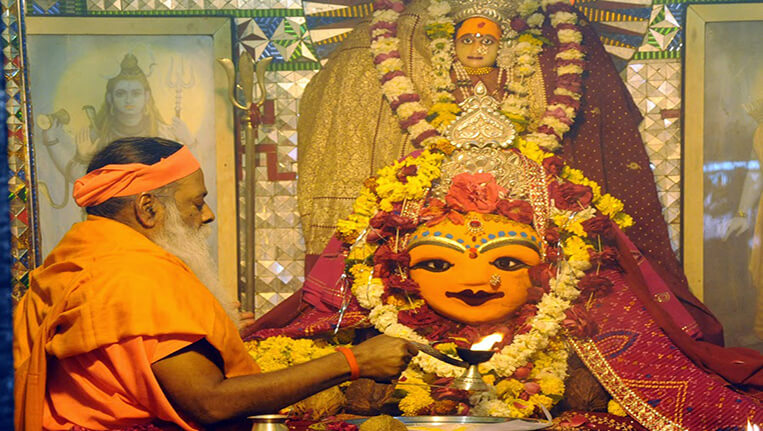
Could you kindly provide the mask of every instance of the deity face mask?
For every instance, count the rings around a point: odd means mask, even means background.
[[[474,68],[492,66],[495,64],[498,52],[499,43],[493,36],[480,34],[466,34],[455,40],[455,50],[457,58],[464,66]]]
[[[499,41],[501,32],[499,26],[493,22],[487,19],[479,17],[466,19],[461,25],[455,37],[455,48],[456,56],[460,63],[467,67],[475,68],[491,66],[495,64],[499,48]]]
[[[531,226],[512,221],[502,216],[468,213],[464,225],[456,225],[446,219],[434,226],[421,226],[412,234],[408,248],[410,256],[410,277],[419,284],[421,296],[430,307],[442,315],[456,321],[472,324],[493,322],[508,316],[526,302],[530,283],[528,268],[540,263],[540,238]]]

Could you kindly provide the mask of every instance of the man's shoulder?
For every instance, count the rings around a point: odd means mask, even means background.
[[[159,277],[169,273],[173,276],[190,272],[182,261],[130,227],[117,221],[100,217],[89,216],[86,221],[74,225],[48,257],[43,267],[66,266],[75,266],[88,273],[95,275],[106,274],[110,276]]]
[[[94,278],[109,280],[113,282],[126,280],[140,280],[146,283],[155,284],[162,284],[173,281],[179,282],[185,279],[195,278],[192,272],[177,258],[168,253],[158,253],[141,250],[124,250],[110,254],[106,254],[95,257],[84,269]]]

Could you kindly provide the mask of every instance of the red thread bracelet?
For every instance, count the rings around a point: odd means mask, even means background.
[[[350,367],[351,373],[350,380],[357,380],[360,376],[360,369],[357,362],[356,358],[353,352],[349,348],[345,347],[337,347],[335,350],[343,354]]]

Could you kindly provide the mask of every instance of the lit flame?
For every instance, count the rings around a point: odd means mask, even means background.
[[[760,427],[757,425],[751,424],[749,420],[748,420],[746,428],[746,431],[760,431]]]
[[[492,349],[495,344],[500,342],[503,338],[503,334],[499,333],[494,333],[484,337],[479,341],[471,346],[471,350],[480,351],[488,351]]]

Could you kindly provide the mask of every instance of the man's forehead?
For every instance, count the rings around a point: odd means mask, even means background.
[[[198,170],[187,176],[178,180],[176,183],[178,193],[186,193],[190,195],[203,194],[207,192],[204,181],[203,171],[199,168]]]

